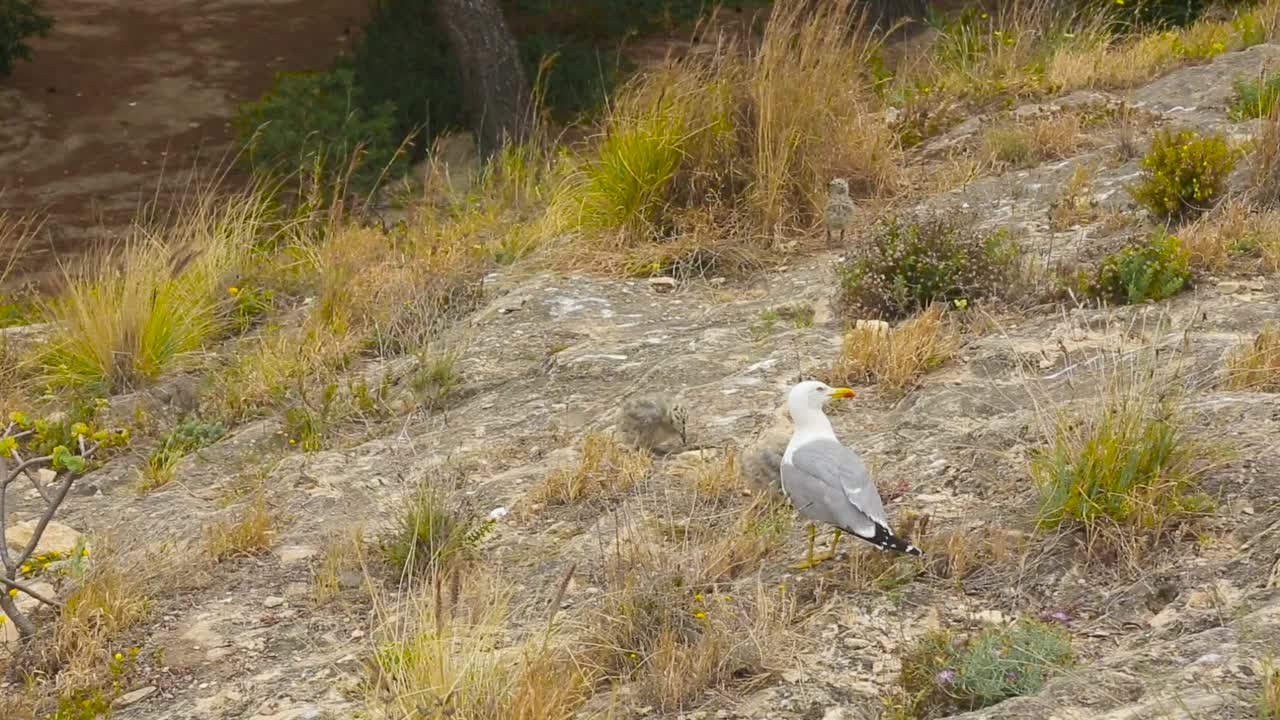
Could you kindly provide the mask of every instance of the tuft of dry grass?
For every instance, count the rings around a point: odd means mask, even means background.
[[[985,163],[999,170],[1026,168],[1048,160],[1063,160],[1078,154],[1086,142],[1079,115],[1071,112],[1062,112],[1033,119],[1028,122],[1013,122],[989,126],[983,132],[980,143],[979,155]]]
[[[927,372],[950,359],[960,347],[959,333],[946,316],[945,305],[935,304],[886,332],[875,326],[855,327],[846,333],[841,353],[829,373],[830,382],[845,385],[874,382],[881,391],[891,396],[900,396],[915,386]]]
[[[1092,194],[1092,179],[1095,169],[1089,164],[1080,164],[1075,167],[1061,191],[1051,204],[1049,214],[1051,228],[1058,231],[1064,230],[1076,225],[1092,222],[1098,217],[1098,210]]]
[[[641,701],[667,713],[695,706],[710,689],[726,690],[760,676],[795,649],[797,639],[791,628],[796,616],[794,598],[784,590],[757,583],[753,589],[735,594],[706,580],[705,570],[672,549],[623,540],[610,560],[607,594],[585,620],[585,663],[591,675],[603,681],[631,681]]]
[[[628,449],[619,443],[611,436],[601,433],[591,433],[584,438],[581,445],[581,457],[577,465],[554,471],[547,476],[542,486],[535,491],[535,498],[539,501],[555,504],[571,504],[587,499],[614,496],[625,492],[650,473],[653,458],[646,452]]]
[[[229,517],[221,518],[205,529],[206,547],[209,556],[215,563],[238,557],[259,555],[268,551],[274,541],[279,522],[276,512],[270,507],[264,492],[259,488],[248,503],[239,508]]]
[[[689,466],[677,468],[674,472],[686,480],[700,498],[705,498],[717,502],[722,502],[744,493],[746,486],[739,469],[736,452],[730,448],[722,457],[708,457],[702,454]]]
[[[556,642],[553,627],[524,643],[512,645],[506,639],[512,588],[488,573],[459,576],[425,578],[424,591],[410,593],[396,602],[378,600],[377,612],[382,624],[375,632],[375,648],[369,664],[372,676],[366,703],[370,709],[396,716],[458,717],[470,720],[570,720],[590,689],[586,677]]]
[[[1261,678],[1261,687],[1256,702],[1257,720],[1280,720],[1280,668],[1273,659],[1266,659],[1261,664],[1260,670]]]
[[[45,381],[50,385],[108,393],[129,389],[186,360],[224,330],[234,303],[232,279],[259,245],[269,244],[283,229],[267,188],[256,187],[227,196],[204,190],[177,211],[174,220],[166,225],[137,223],[122,247],[90,258],[79,268],[64,268],[64,291],[44,307],[45,318],[58,328],[49,347],[37,358]]]
[[[351,584],[351,580],[358,576],[362,579],[366,555],[364,529],[357,526],[345,532],[333,534],[323,543],[319,558],[314,563],[311,569],[311,581],[313,598],[317,606],[322,606],[338,598],[346,585]]]
[[[1251,162],[1251,186],[1249,194],[1251,202],[1262,208],[1280,209],[1280,102],[1274,104],[1267,116],[1262,121],[1261,131],[1254,141]]]
[[[1264,392],[1280,392],[1280,324],[1268,322],[1252,341],[1243,342],[1232,350],[1226,358],[1226,384],[1230,389],[1253,390]]]
[[[1233,199],[1221,204],[1180,231],[1179,236],[1188,255],[1189,266],[1194,270],[1209,273],[1274,271],[1280,268],[1280,210],[1258,210],[1253,204],[1237,199]]]
[[[104,658],[110,657],[112,646],[123,633],[144,620],[149,612],[159,570],[154,565],[148,568],[118,552],[109,542],[95,542],[92,562],[86,562],[60,612],[59,621],[54,628],[54,647],[64,666],[59,682],[65,686],[91,686],[103,670]]]

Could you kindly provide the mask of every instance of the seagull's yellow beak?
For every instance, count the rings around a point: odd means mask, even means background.
[[[855,397],[856,393],[853,389],[845,387],[834,388],[830,395],[833,398],[846,399]]]

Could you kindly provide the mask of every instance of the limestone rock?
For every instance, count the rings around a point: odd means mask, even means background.
[[[35,554],[40,555],[55,551],[66,555],[74,550],[81,536],[80,532],[55,520],[48,523],[36,547]],[[33,519],[12,525],[6,529],[5,539],[8,546],[19,550],[26,547],[29,543],[37,527],[38,519]]]

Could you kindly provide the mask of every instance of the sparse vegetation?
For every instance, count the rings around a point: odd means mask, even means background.
[[[405,502],[398,515],[397,526],[391,538],[383,544],[382,552],[389,564],[403,577],[412,578],[446,574],[459,565],[473,558],[474,548],[493,531],[496,521],[492,518],[477,518],[467,507],[454,505],[449,502],[444,489],[429,481],[424,483]]]
[[[902,656],[902,670],[898,678],[899,696],[890,700],[893,716],[923,720],[986,707],[1010,698],[1035,694],[1049,677],[1071,665],[1073,654],[1070,637],[1060,629],[1031,619],[1021,619],[1007,626],[986,628],[967,635],[947,630],[932,630]]]
[[[979,153],[984,160],[998,169],[1017,169],[1027,167],[1046,160],[1068,158],[1077,153],[1085,142],[1080,116],[1074,113],[1064,112],[1023,123],[1014,122],[989,126],[983,133]]]
[[[1251,79],[1237,78],[1233,84],[1235,95],[1229,105],[1228,112],[1233,119],[1238,120],[1253,118],[1264,118],[1272,114],[1280,94],[1280,73],[1270,73]]]
[[[1226,191],[1226,181],[1235,165],[1235,153],[1221,135],[1204,135],[1192,130],[1183,130],[1176,133],[1166,129],[1155,132],[1150,149],[1140,162],[1143,172],[1142,178],[1130,191],[1135,199],[1150,210],[1157,218],[1179,221],[1195,216],[1212,207]]]
[[[141,490],[147,491],[167,484],[172,477],[174,468],[178,461],[188,454],[211,444],[223,436],[225,429],[220,421],[206,422],[193,414],[185,417],[161,439],[159,446],[153,449],[149,455]]]
[[[1050,206],[1049,215],[1051,228],[1058,231],[1064,230],[1076,225],[1090,222],[1097,217],[1098,211],[1092,191],[1092,177],[1095,169],[1084,163],[1075,167],[1061,191]]]
[[[1280,392],[1280,325],[1268,322],[1252,341],[1243,342],[1231,351],[1226,360],[1227,386],[1233,389],[1242,389],[1266,392]]]
[[[902,318],[938,302],[972,301],[999,294],[1016,272],[1020,248],[1003,232],[981,233],[952,218],[941,217],[892,218],[878,225],[871,244],[837,267],[840,284],[838,300],[847,313],[863,313],[888,319]]]
[[[1280,720],[1280,668],[1272,660],[1268,659],[1261,664],[1261,687],[1256,701],[1257,713],[1257,720]]]
[[[649,474],[652,462],[651,457],[647,452],[627,449],[610,436],[593,432],[585,437],[580,448],[581,456],[576,466],[559,469],[549,474],[542,485],[535,494],[538,499],[552,504],[569,504],[595,498],[609,498],[625,492]]]
[[[1235,199],[1224,203],[1183,228],[1178,235],[1186,251],[1189,268],[1197,272],[1218,273],[1272,271],[1280,266],[1280,211],[1257,211],[1250,203]]]
[[[1252,203],[1261,208],[1272,209],[1280,209],[1280,104],[1276,104],[1268,115],[1263,118],[1261,131],[1256,139],[1252,153],[1249,197]]]
[[[959,347],[959,335],[946,316],[944,305],[935,304],[886,332],[874,327],[855,327],[845,333],[842,350],[829,374],[831,384],[846,385],[872,382],[889,397],[900,396],[916,385],[925,373],[950,359]]]
[[[263,490],[258,487],[248,502],[233,510],[229,516],[218,519],[206,528],[205,535],[208,554],[215,563],[239,557],[248,557],[262,554],[268,551],[273,544],[281,518],[276,510],[271,507]]]
[[[1157,377],[1144,378],[1135,376],[1113,378],[1096,401],[1074,411],[1064,410],[1045,422],[1046,445],[1035,452],[1029,470],[1041,493],[1039,523],[1049,528],[1068,521],[1079,522],[1092,533],[1109,531],[1113,526],[1158,536],[1182,514],[1208,509],[1207,499],[1194,493],[1194,481],[1210,455],[1206,442],[1192,435],[1186,419],[1177,406],[1173,386],[1163,387]]]
[[[1093,278],[1082,276],[1079,281],[1080,289],[1086,294],[1122,304],[1136,304],[1151,300],[1156,301],[1170,297],[1189,285],[1188,254],[1178,237],[1158,230],[1147,242],[1128,246],[1105,257]]]

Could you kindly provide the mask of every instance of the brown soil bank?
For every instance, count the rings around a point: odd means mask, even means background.
[[[195,165],[211,168],[224,157],[234,135],[228,123],[238,104],[269,89],[275,72],[325,68],[346,49],[368,13],[366,0],[140,0],[123,4],[98,0],[49,0],[44,9],[57,23],[47,38],[32,40],[33,60],[19,64],[12,76],[0,82],[0,212],[47,214],[46,233],[21,266],[38,274],[47,269],[51,253],[82,250],[132,218],[140,205],[154,196],[163,179],[165,187],[180,186]]]

